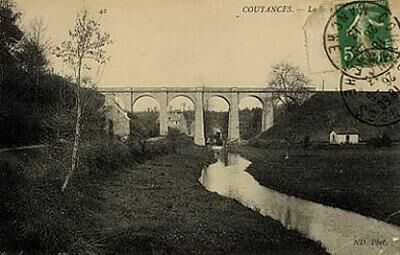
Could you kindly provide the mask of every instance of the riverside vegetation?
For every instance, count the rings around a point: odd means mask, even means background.
[[[231,148],[254,163],[247,169],[261,185],[284,193],[316,202],[349,210],[394,224],[400,225],[400,200],[399,196],[400,178],[399,172],[400,160],[400,150],[399,143],[400,139],[399,124],[381,127],[376,127],[361,123],[350,114],[344,105],[340,93],[336,92],[316,93],[301,105],[293,105],[290,110],[277,115],[273,127],[256,138],[249,142],[249,146]],[[352,145],[339,145],[329,144],[329,132],[336,127],[357,129],[360,136],[360,144]],[[291,137],[292,143],[288,145],[285,141],[285,137]]]
[[[394,224],[400,225],[400,215],[399,182],[400,178],[398,169],[400,165],[399,158],[400,154],[399,145],[385,148],[372,148],[365,145],[347,146],[324,146],[313,145],[308,150],[306,156],[302,148],[292,148],[290,158],[285,160],[286,148],[257,148],[249,146],[233,149],[254,163],[246,170],[253,175],[260,184],[272,189],[291,195],[327,205],[349,210]]]
[[[0,248],[7,254],[55,254],[59,253],[70,254],[131,254],[135,252],[141,254],[299,254],[325,254],[323,248],[295,232],[284,229],[279,223],[264,217],[232,200],[218,196],[205,190],[198,181],[202,168],[213,161],[213,154],[206,149],[192,145],[189,139],[179,135],[179,139],[170,138],[148,147],[152,150],[141,154],[128,145],[112,140],[106,139],[95,144],[82,144],[84,148],[78,175],[72,180],[70,192],[61,192],[63,171],[61,163],[54,160],[55,155],[69,150],[64,148],[46,148],[34,151],[19,151],[2,155],[1,171],[2,217]]]

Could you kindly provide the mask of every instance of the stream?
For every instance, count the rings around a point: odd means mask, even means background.
[[[252,163],[238,154],[228,153],[224,150],[215,150],[217,161],[203,170],[199,181],[208,191],[215,192],[222,196],[234,199],[243,205],[256,211],[262,215],[278,221],[287,229],[297,231],[312,240],[320,242],[330,254],[357,255],[382,254],[393,255],[400,254],[400,227],[352,212],[287,195],[261,185],[246,170]]]

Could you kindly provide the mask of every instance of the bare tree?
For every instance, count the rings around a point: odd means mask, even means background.
[[[273,96],[274,102],[283,106],[283,113],[288,113],[292,105],[301,105],[309,96],[310,88],[309,86],[311,82],[300,70],[299,67],[291,65],[287,63],[279,63],[279,64],[272,66],[272,77],[269,83],[269,86],[276,89],[277,91]],[[291,144],[295,143],[299,139],[298,134],[295,130],[289,129],[285,136],[285,140],[287,144],[287,153],[286,158],[289,158],[289,155]]]
[[[61,190],[65,191],[70,180],[77,168],[80,147],[81,137],[82,101],[81,103],[81,95],[82,73],[84,69],[89,70],[91,69],[90,64],[96,64],[101,65],[106,63],[110,58],[106,56],[105,47],[112,43],[109,34],[102,31],[100,20],[101,16],[106,13],[106,8],[99,11],[100,16],[99,19],[95,20],[90,17],[88,11],[84,10],[77,15],[74,29],[69,31],[69,40],[65,41],[58,47],[56,47],[55,52],[56,56],[61,58],[72,69],[76,86],[75,85],[76,105],[76,117],[74,137],[74,142],[72,152],[71,167],[62,186]]]
[[[25,35],[21,41],[20,41],[18,49],[15,53],[15,55],[19,61],[20,68],[28,74],[34,82],[36,88],[39,84],[39,77],[45,73],[49,63],[48,54],[51,48],[51,44],[49,39],[45,35],[46,29],[44,25],[42,20],[36,18],[31,21],[27,31],[26,30]]]
[[[303,103],[307,98],[309,90],[310,81],[299,69],[299,67],[291,65],[287,63],[282,63],[272,66],[272,77],[268,85],[278,90],[278,92],[274,94],[274,98],[282,104],[287,110],[290,105],[295,104],[299,105]]]

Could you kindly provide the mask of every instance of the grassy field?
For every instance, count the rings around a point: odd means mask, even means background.
[[[158,157],[134,168],[127,169],[114,179],[106,181],[102,188],[102,193],[106,202],[102,211],[97,215],[96,226],[102,233],[104,244],[112,254],[131,254],[135,252],[141,254],[282,254],[327,254],[318,244],[299,236],[296,232],[286,230],[278,223],[268,218],[263,217],[236,202],[205,190],[198,181],[201,170],[204,166],[212,161],[212,155],[204,148],[189,147],[179,151],[178,154]]]
[[[63,178],[53,178],[54,174],[62,177],[64,170],[59,167],[60,163],[52,158],[48,150],[25,153],[20,151],[17,155],[8,155],[8,160],[4,161],[5,154],[2,154],[0,189],[2,196],[0,200],[0,254],[12,255],[17,254],[80,254],[96,254],[100,255],[113,254],[272,254],[327,254],[320,245],[303,237],[296,232],[287,230],[278,223],[244,207],[235,201],[205,190],[198,181],[202,168],[214,161],[212,153],[206,149],[187,144],[176,148],[176,153],[154,153],[137,163],[128,163],[135,161],[135,157],[128,153],[126,146],[119,143],[105,144],[94,147],[88,147],[82,159],[81,174],[75,178],[74,183],[66,193],[60,193]],[[153,151],[161,151],[154,148],[148,148]]]
[[[400,210],[400,146],[379,149],[363,146],[326,146],[318,148],[312,148],[308,151],[293,151],[289,159],[285,159],[286,149],[263,149],[247,146],[232,148],[253,162],[247,171],[251,174],[263,185],[281,192],[324,204],[346,209],[389,222],[400,226],[400,215],[391,215]]]

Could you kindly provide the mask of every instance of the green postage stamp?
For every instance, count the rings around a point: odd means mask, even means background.
[[[324,43],[326,52],[330,60],[335,67],[353,78],[361,79],[374,78],[384,73],[392,67],[396,58],[398,53],[396,48],[394,47],[393,38],[397,36],[396,25],[397,20],[392,17],[387,0],[381,0],[379,1],[358,1],[346,3],[339,3],[335,5],[335,11],[326,26],[324,36]]]

